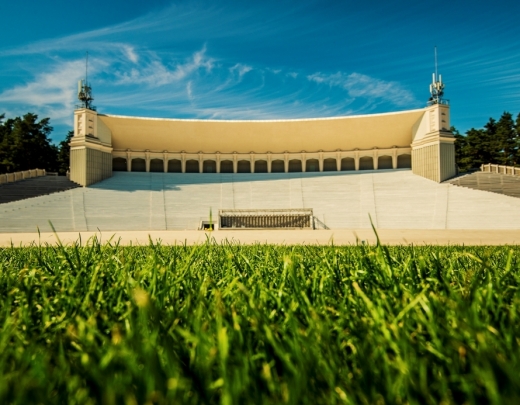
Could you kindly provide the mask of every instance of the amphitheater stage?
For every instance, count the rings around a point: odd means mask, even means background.
[[[409,169],[347,172],[247,174],[134,173],[114,172],[114,176],[91,187],[75,189],[0,205],[0,230],[4,243],[12,237],[14,243],[23,233],[52,232],[50,221],[58,232],[87,233],[100,231],[104,235],[116,233],[126,240],[143,241],[143,236],[126,236],[128,231],[144,231],[143,235],[163,231],[184,231],[163,237],[165,241],[189,241],[194,243],[205,238],[204,232],[196,230],[202,220],[209,220],[211,211],[214,222],[219,209],[261,209],[312,208],[318,225],[329,229],[313,231],[271,231],[273,236],[263,236],[265,231],[257,231],[250,237],[247,231],[214,231],[215,237],[237,240],[237,234],[245,242],[262,241],[282,243],[291,232],[293,242],[312,241],[327,242],[333,234],[338,243],[355,243],[352,230],[356,230],[360,239],[370,241],[371,221],[383,237],[392,240],[417,242],[429,235],[427,240],[462,241],[455,233],[438,233],[432,231],[451,230],[464,231],[468,241],[491,240],[495,230],[510,230],[502,243],[514,243],[520,226],[520,199],[484,191],[460,187],[447,183],[437,183],[412,174]]]

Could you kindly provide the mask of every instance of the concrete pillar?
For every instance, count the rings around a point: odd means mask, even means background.
[[[250,154],[250,161],[251,173],[255,173],[255,155],[252,151]]]
[[[302,172],[306,172],[306,153],[302,153],[301,156],[302,168]]]
[[[285,173],[288,173],[289,171],[289,161],[288,154],[286,151],[284,154],[284,169]]]
[[[216,172],[219,173],[220,173],[221,168],[220,159],[220,154],[218,151],[216,154]]]
[[[375,150],[373,152],[373,166],[374,170],[378,170],[378,152],[379,151]]]
[[[128,149],[127,152],[127,172],[131,172],[131,153]]]
[[[167,151],[164,151],[163,154],[163,169],[164,173],[167,173],[168,171],[168,165],[169,157]]]
[[[319,171],[322,172],[323,172],[324,161],[323,157],[323,153],[320,152],[319,155]]]
[[[359,153],[357,150],[355,153],[355,158],[354,156],[355,162],[355,170],[357,171],[359,170],[360,160]]]
[[[338,173],[340,170],[341,172],[341,156],[340,152],[337,152],[336,155],[336,165]]]
[[[204,164],[203,156],[202,152],[199,152],[198,157],[199,155],[199,173],[203,173],[203,162]]]
[[[233,173],[237,173],[238,167],[237,155],[236,152],[233,152]]]
[[[150,157],[149,152],[147,149],[145,152],[145,164],[146,172],[150,172]]]
[[[392,153],[392,167],[393,169],[397,169],[397,149],[394,149]]]
[[[268,173],[271,173],[272,163],[271,165],[272,160],[272,157],[270,152],[268,152],[267,155],[267,169]]]
[[[186,173],[186,156],[185,152],[181,152],[181,171],[182,173]]]

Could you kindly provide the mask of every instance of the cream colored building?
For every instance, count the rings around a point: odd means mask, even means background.
[[[169,172],[192,173],[257,173],[346,171],[411,168],[413,173],[439,183],[456,175],[454,138],[450,131],[449,105],[439,103],[421,109],[390,113],[328,118],[284,120],[215,120],[169,119],[130,117],[100,114],[88,109],[77,109],[74,114],[74,136],[71,142],[71,156],[70,175],[72,180],[84,186],[88,186],[112,176],[113,171]]]

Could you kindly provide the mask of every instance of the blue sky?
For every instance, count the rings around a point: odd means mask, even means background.
[[[101,113],[171,118],[268,119],[338,116],[396,111],[423,107],[429,96],[428,88],[434,68],[433,47],[438,46],[439,65],[452,111],[452,124],[463,132],[470,128],[483,126],[490,116],[497,118],[506,110],[518,115],[520,107],[520,1],[479,2],[466,0],[447,2],[401,1],[265,1],[259,2],[190,0],[174,1],[94,0],[87,2],[58,0],[45,2],[0,0],[3,27],[0,31],[0,112],[11,118],[30,111],[52,119],[54,141],[60,141],[71,127],[78,79],[85,76],[85,51],[89,52],[89,79],[93,88],[96,106]]]

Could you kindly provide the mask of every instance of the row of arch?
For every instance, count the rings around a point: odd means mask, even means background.
[[[280,159],[269,162],[265,160],[257,160],[253,162],[249,160],[239,160],[235,162],[231,160],[221,160],[218,168],[216,160],[204,160],[201,165],[200,160],[190,159],[186,160],[184,170],[181,160],[177,159],[164,160],[155,158],[150,159],[148,169],[146,160],[142,158],[132,158],[129,165],[126,158],[117,157],[113,159],[113,171],[125,171],[140,172],[199,173],[267,173],[299,172],[342,171],[356,170],[355,158],[345,157],[339,162],[333,158],[324,159],[321,171],[319,159],[307,159],[304,166],[301,159],[294,159],[286,161]],[[408,153],[397,156],[396,166],[391,156],[363,157],[359,158],[358,170],[390,169],[395,168],[411,168],[411,157]]]

